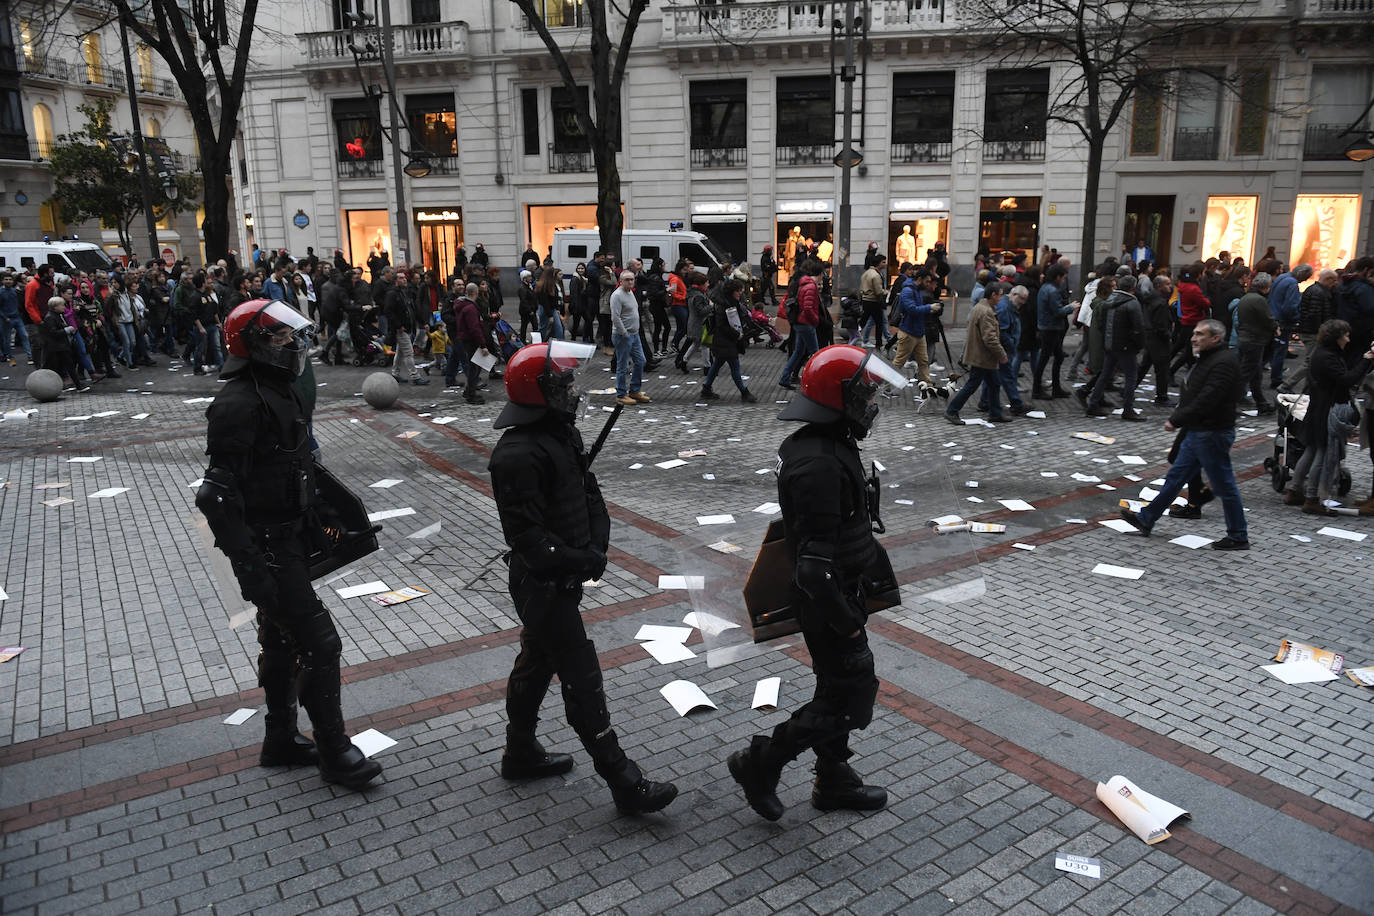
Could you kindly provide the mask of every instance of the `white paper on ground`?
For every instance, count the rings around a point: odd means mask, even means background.
[[[722,514],[718,515],[698,516],[696,520],[699,526],[726,524],[734,524],[735,520],[732,514]]]
[[[126,487],[113,487],[103,489],[90,494],[88,498],[95,499],[110,498],[126,492],[130,489]]]
[[[979,488],[979,482],[975,480],[970,480],[965,482],[965,488]]]
[[[1123,464],[1132,465],[1142,465],[1146,464],[1145,459],[1139,456],[1131,455],[1118,455],[1117,457]]]
[[[1015,450],[1016,446],[1004,443],[1000,443],[999,447],[1005,450]]]
[[[1031,504],[1023,500],[1017,499],[1001,499],[997,501],[1007,509],[1013,511],[1031,511],[1035,508]]]
[[[136,420],[140,420],[148,418],[150,414],[145,412],[137,414],[131,416],[130,419]]]
[[[1323,535],[1353,541],[1362,541],[1366,539],[1367,534],[1328,526],[1319,529],[1317,533]]]
[[[1083,473],[1075,472],[1070,476],[1075,480],[1085,483],[1100,483],[1102,478],[1095,476],[1081,474]]]
[[[951,514],[938,517],[930,520],[928,524],[938,526],[961,523],[962,517],[956,514]]]
[[[395,740],[374,729],[369,729],[354,736],[351,740],[353,745],[359,749],[366,757],[370,757],[397,744]]]
[[[714,474],[707,473],[702,475],[703,480],[712,481],[716,479]]]
[[[762,514],[776,514],[780,512],[780,506],[778,503],[766,502],[750,511]]]
[[[1338,675],[1333,673],[1329,668],[1311,660],[1287,662],[1262,666],[1262,669],[1287,684],[1300,684],[1322,682],[1338,679]]]
[[[635,470],[642,469],[644,465],[641,463],[635,463],[628,466],[628,469]]]
[[[686,465],[689,462],[679,459],[673,459],[657,463],[654,465],[661,469],[671,469]]]
[[[100,457],[74,457],[68,459],[68,463],[92,463],[104,460]]]
[[[489,353],[478,353],[469,357],[471,361],[478,365],[481,369],[489,371],[495,366],[496,361],[495,356]]]
[[[691,635],[691,626],[682,627],[644,624],[633,637],[637,640],[654,641],[668,641],[682,643]]]
[[[914,501],[909,499],[894,499],[895,504],[900,505],[909,506],[914,505]]]
[[[240,725],[255,714],[257,710],[252,708],[240,708],[223,720],[223,724],[228,725]]]
[[[431,421],[434,425],[447,425],[457,420],[459,418],[452,416],[445,416],[441,417],[435,418]]]
[[[965,498],[967,499],[965,500],[973,503],[981,503],[984,501],[978,497],[971,497],[973,496]]]
[[[1101,859],[1084,857],[1057,852],[1054,865],[1056,869],[1090,878],[1097,879],[1101,877]]]
[[[708,545],[708,548],[727,554],[740,553],[743,549],[740,545],[736,545],[723,539]]]
[[[1065,521],[1066,524],[1086,524],[1086,519],[1080,518],[1066,518]]]
[[[732,628],[740,628],[738,624],[709,613],[692,611],[685,615],[682,622],[687,625],[701,629],[704,634],[716,635]]]
[[[1098,563],[1092,570],[1092,573],[1107,576],[1126,579],[1137,580],[1143,576],[1144,571],[1142,570],[1102,563]]]
[[[1170,837],[1168,826],[1180,817],[1192,817],[1187,811],[1150,794],[1142,790],[1124,777],[1118,775],[1112,777],[1106,784],[1098,783],[1096,789],[1097,798],[1112,811],[1125,825],[1143,841],[1152,845]]]
[[[1290,537],[1302,543],[1311,543],[1312,539],[1309,536],[1293,534],[1295,535],[1290,535]]]
[[[345,599],[387,592],[392,589],[381,581],[373,581],[368,583],[336,589],[339,597]]]
[[[751,707],[752,709],[772,710],[777,708],[779,697],[781,679],[779,675],[759,680],[756,685]]]
[[[113,410],[107,410],[109,411],[104,411],[93,414],[92,417],[97,418],[103,418],[116,415],[120,412]]]
[[[382,510],[368,514],[369,521],[374,522],[392,518],[408,516],[416,514],[416,510],[410,507],[394,509]]]
[[[658,583],[658,587],[665,590],[672,589],[700,590],[704,588],[704,576],[660,575]]]
[[[1180,536],[1170,540],[1169,543],[1176,544],[1192,549],[1197,549],[1212,543],[1212,539],[1197,535],[1188,534]]]
[[[1040,410],[1031,410],[1024,415],[1029,418],[1040,419],[1046,419],[1047,416],[1045,412]]]
[[[436,522],[417,531],[407,536],[407,539],[423,539],[438,533],[441,529],[441,522]]]
[[[696,657],[695,653],[680,642],[671,640],[652,640],[640,643],[644,649],[660,663],[664,664],[691,659]]]
[[[8,600],[8,595],[3,588],[0,588],[0,601]]]
[[[1138,482],[1143,479],[1137,475],[1128,473],[1122,476],[1126,479],[1134,482]]]
[[[531,338],[531,344],[537,344],[542,343],[542,335],[538,332],[532,331],[530,332]]]
[[[772,468],[760,468],[755,471],[756,475],[766,474],[774,472]]]
[[[684,716],[696,709],[703,708],[717,709],[716,706],[696,684],[683,680],[675,680],[664,686],[660,691],[661,695],[671,704],[680,716]]]
[[[1058,472],[1048,471],[1043,471],[1039,474],[1043,478],[1056,478],[1059,476]]]
[[[1019,542],[1011,544],[1013,548],[1024,551],[1034,551],[1037,546]]]
[[[1134,533],[1137,529],[1123,519],[1102,520],[1099,524],[1103,526],[1122,533]]]
[[[388,489],[403,482],[403,480],[387,478],[380,480],[369,485],[369,488]]]

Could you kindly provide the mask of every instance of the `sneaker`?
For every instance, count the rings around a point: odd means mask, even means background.
[[[422,378],[418,377],[411,380],[411,383],[415,386],[428,385],[431,381],[427,378]]]
[[[1184,506],[1174,506],[1167,513],[1173,518],[1194,520],[1201,519],[1202,515],[1201,507],[1190,505]]]
[[[639,403],[636,399],[627,395],[627,396],[618,397],[615,399],[617,403],[627,406],[634,406]]]
[[[1100,418],[1104,418],[1111,415],[1110,411],[1104,406],[1088,406],[1085,411],[1085,416]]]
[[[1144,416],[1132,410],[1123,412],[1121,419],[1127,422],[1144,422],[1145,418]]]
[[[75,389],[80,393],[88,392],[92,390],[89,384],[84,384]]]
[[[1238,540],[1228,536],[1212,543],[1211,547],[1213,550],[1230,551],[1241,551],[1250,549],[1250,544],[1248,540]]]
[[[962,427],[964,424],[958,413],[945,412],[943,415],[947,422],[953,425]]]
[[[641,391],[630,393],[629,397],[635,402],[640,403],[651,403],[651,397]]]
[[[1148,524],[1135,512],[1129,509],[1121,508],[1119,512],[1120,517],[1146,537],[1150,537],[1152,526]]]
[[[197,368],[193,370],[193,374],[199,376],[203,376],[207,374],[204,368]]]
[[[1004,414],[997,415],[988,417],[988,422],[995,423],[1008,423],[1012,422],[1013,418]]]

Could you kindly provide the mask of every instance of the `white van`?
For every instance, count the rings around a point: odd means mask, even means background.
[[[704,271],[721,264],[728,256],[715,242],[700,232],[675,228],[656,230],[627,228],[623,230],[620,257],[618,263],[622,266],[632,258],[641,258],[647,270],[654,258],[662,258],[667,270],[672,270],[680,258],[687,258]],[[601,245],[599,231],[569,229],[554,231],[553,260],[566,279],[572,276],[578,263],[590,264]]]
[[[0,241],[0,270],[11,268],[17,271],[36,267],[42,264],[51,264],[60,282],[67,280],[75,271],[108,271],[114,268],[113,262],[99,246],[89,242],[64,240],[55,242],[48,241],[22,242]]]

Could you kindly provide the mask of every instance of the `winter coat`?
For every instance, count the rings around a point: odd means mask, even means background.
[[[1179,294],[1180,322],[1183,326],[1191,328],[1207,317],[1210,306],[1210,302],[1197,285],[1186,281],[1180,281],[1177,286]]]
[[[1329,413],[1333,405],[1350,401],[1350,389],[1361,381],[1374,365],[1374,361],[1361,359],[1352,366],[1347,366],[1343,352],[1333,345],[1315,347],[1309,363],[1308,406],[1302,428],[1302,441],[1309,445],[1326,442]]]
[[[1113,292],[1107,301],[1104,313],[1104,352],[1123,353],[1135,353],[1144,345],[1144,326],[1140,303],[1129,292],[1118,290]]]
[[[932,307],[923,303],[922,297],[913,279],[905,279],[898,296],[898,302],[901,315],[898,327],[902,332],[915,337],[924,337],[926,333],[926,319],[932,312]]]
[[[687,295],[688,316],[687,337],[688,341],[700,341],[703,326],[711,314],[713,309],[711,301],[703,289],[696,287],[689,287]]]
[[[1257,346],[1266,345],[1273,337],[1276,325],[1270,313],[1269,303],[1265,296],[1257,292],[1251,292],[1241,297],[1236,309],[1235,332],[1239,343]]]
[[[799,282],[797,298],[799,309],[797,323],[803,325],[818,326],[820,322],[820,313],[821,305],[820,292],[815,278],[810,276],[803,276]]]
[[[1194,367],[1189,373],[1179,401],[1169,420],[1175,428],[1190,430],[1226,430],[1234,428],[1236,407],[1242,392],[1239,362],[1236,352],[1222,344],[1200,353]]]
[[[1067,331],[1068,327],[1067,317],[1074,308],[1063,303],[1063,288],[1054,283],[1046,282],[1041,287],[1037,296],[1037,329],[1041,331]]]
[[[991,304],[985,299],[974,306],[970,316],[965,347],[962,361],[969,366],[978,368],[995,370],[1007,356],[1000,339],[1000,330],[997,315]]]
[[[1302,294],[1299,309],[1299,333],[1306,335],[1315,335],[1323,322],[1335,317],[1335,307],[1331,291],[1320,283],[1312,283]]]
[[[712,320],[712,341],[710,348],[713,360],[727,361],[739,355],[739,342],[741,338],[741,322],[738,303],[718,301],[714,305]]]

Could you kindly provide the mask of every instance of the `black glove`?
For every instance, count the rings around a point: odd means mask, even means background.
[[[570,562],[571,567],[570,571],[577,577],[579,582],[595,579],[599,579],[606,569],[607,563],[606,554],[594,548],[566,548],[565,555]]]
[[[277,585],[273,573],[260,553],[250,553],[231,559],[232,569],[240,587],[242,598],[260,607],[270,607],[276,604],[278,593]]]
[[[607,567],[607,558],[605,553],[599,550],[594,549],[590,549],[589,552],[592,556],[586,579],[593,580],[597,580],[601,579]]]

